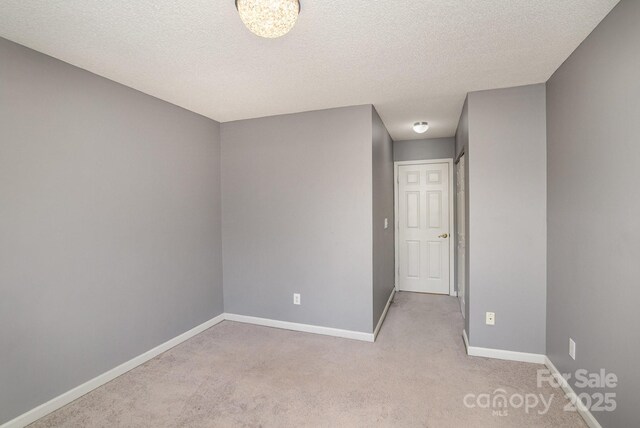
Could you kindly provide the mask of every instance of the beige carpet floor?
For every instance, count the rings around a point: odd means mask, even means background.
[[[544,366],[466,356],[461,334],[462,319],[456,298],[398,292],[376,342],[369,343],[225,321],[34,423],[33,427],[373,427],[585,427],[578,413],[563,411],[566,401],[561,390],[549,387],[537,388],[536,371]],[[466,407],[463,400],[467,394],[492,394],[501,388],[509,398],[514,394],[542,394],[547,401],[553,394],[550,410],[541,416],[543,405],[526,412],[517,399],[507,408]],[[474,398],[467,398],[468,403],[477,403]],[[499,416],[495,410],[507,411]]]

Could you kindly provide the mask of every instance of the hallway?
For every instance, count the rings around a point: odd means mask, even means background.
[[[536,387],[536,371],[544,366],[466,356],[461,335],[462,321],[457,298],[402,292],[397,294],[376,342],[369,343],[225,321],[86,395],[67,406],[35,423],[32,427],[71,426],[99,427],[103,426],[152,427],[167,426],[212,427],[256,426],[275,427],[323,426],[330,427],[580,427],[585,426],[577,413],[563,411],[566,401],[560,389]],[[509,407],[505,416],[494,415],[492,408],[469,408],[464,405],[465,395],[476,394],[466,400],[473,405],[480,394],[492,394],[502,388],[507,397],[517,394],[542,394],[545,400],[554,395],[548,413],[540,415],[544,408],[542,403],[525,414],[525,409]]]

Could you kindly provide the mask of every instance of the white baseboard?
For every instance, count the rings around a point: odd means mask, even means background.
[[[463,333],[462,335],[465,347],[465,349],[468,355],[469,343],[467,333],[466,334],[466,329],[463,329]]]
[[[31,423],[68,404],[95,389],[142,364],[211,327],[225,320],[240,322],[277,328],[358,340],[368,342],[374,342],[377,333],[385,317],[395,291],[391,294],[377,327],[375,333],[368,333],[325,327],[274,320],[248,316],[224,313],[126,362],[72,389],[25,413],[1,425],[0,428],[22,428]]]
[[[227,313],[224,315],[226,320],[264,326],[283,329],[331,336],[370,342],[374,342],[375,338],[373,333],[369,333],[326,327],[275,320],[263,318],[242,315]]]
[[[451,291],[449,295],[452,297],[458,297],[458,292],[456,291]]]
[[[201,324],[182,334],[96,377],[70,390],[27,412],[1,425],[0,428],[22,428],[29,424],[66,405],[93,390],[161,354],[209,328],[221,322],[225,319],[223,313],[214,318]]]
[[[541,354],[528,353],[504,350],[471,346],[469,342],[467,334],[465,330],[463,330],[463,336],[468,356],[473,356],[491,358],[505,360],[541,364],[545,364],[546,356]]]
[[[473,356],[477,356],[507,360],[535,363],[539,363],[544,364],[555,377],[569,400],[576,405],[576,409],[587,425],[591,428],[603,428],[587,407],[580,401],[570,385],[557,369],[547,356],[539,354],[533,354],[517,352],[474,347],[470,346],[466,330],[463,330],[463,339],[468,355]]]
[[[380,329],[386,317],[389,308],[395,294],[395,288],[393,288],[391,293],[389,297],[385,307],[378,322],[373,334],[375,342],[375,338],[376,339]]]
[[[590,411],[577,396],[571,386],[561,374],[548,357],[545,357],[545,365],[549,370],[553,374],[570,401],[575,404],[576,409],[587,425],[591,428],[603,428]]]
[[[275,320],[227,313],[222,314],[136,357],[72,389],[27,412],[3,424],[0,428],[22,428],[28,425],[125,373],[146,362],[215,325],[226,320],[284,329],[358,340],[369,342],[374,342],[388,311],[396,290],[394,289],[391,294],[374,332],[368,333]],[[470,346],[466,330],[463,330],[463,340],[468,355],[514,361],[543,364],[549,369],[552,374],[556,374],[561,387],[569,399],[575,403],[579,414],[590,428],[602,428],[591,412],[577,397],[570,385],[563,377],[547,356],[540,354],[526,353]]]

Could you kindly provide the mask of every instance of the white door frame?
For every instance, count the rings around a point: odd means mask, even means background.
[[[449,207],[450,220],[449,218],[450,229],[449,236],[450,234],[449,245],[450,249],[449,268],[450,272],[449,279],[449,296],[457,296],[454,279],[455,272],[454,243],[455,231],[454,214],[453,161],[452,157],[447,159],[438,159],[405,161],[394,161],[394,200],[395,234],[395,290],[398,291],[399,250],[399,227],[398,170],[399,166],[410,165],[416,165],[446,163],[449,165]]]
[[[465,166],[466,158],[463,151],[457,159],[456,168],[456,211],[457,215],[456,222],[456,232],[458,227],[464,230],[465,228],[466,214],[464,210],[466,206],[466,194],[467,190],[464,182],[466,178]],[[465,263],[461,263],[461,257],[466,260],[466,256],[464,250],[461,255],[460,246],[459,233],[457,233],[455,242],[456,250],[456,262],[457,286],[458,288],[457,292],[460,303],[461,311],[463,318],[465,318],[466,294],[466,270]],[[467,247],[467,238],[465,234],[464,246]],[[461,275],[460,269],[465,269],[465,275]],[[464,283],[463,291],[461,294],[461,283]],[[461,201],[457,196],[462,196]],[[460,181],[461,177],[463,181],[461,185]],[[462,191],[462,195],[458,194]]]

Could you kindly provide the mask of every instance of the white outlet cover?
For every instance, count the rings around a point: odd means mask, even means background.
[[[300,305],[301,303],[301,298],[300,294],[296,293],[294,293],[293,296],[293,303],[296,305]]]
[[[388,218],[385,218],[384,221],[384,229],[387,229],[389,224],[388,225],[389,221],[388,223]]]
[[[486,324],[489,325],[495,325],[495,313],[491,312],[486,312]]]
[[[569,353],[570,357],[574,360],[576,359],[576,346],[575,341],[571,338],[569,338]]]

